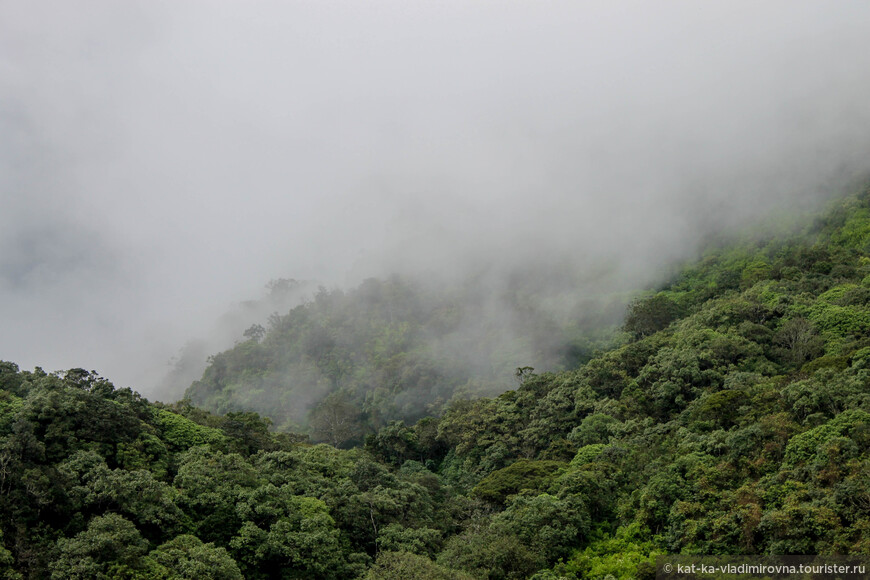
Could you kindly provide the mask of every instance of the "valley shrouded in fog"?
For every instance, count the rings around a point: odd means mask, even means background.
[[[292,278],[331,288],[352,288],[365,279],[399,273],[436,284],[474,278],[495,297],[511,277],[526,275],[557,297],[560,283],[582,295],[622,292],[659,282],[679,261],[694,257],[708,237],[754,224],[772,212],[809,210],[869,165],[870,138],[870,6],[857,2],[669,2],[255,2],[36,2],[0,2],[0,355],[27,368],[88,367],[152,397],[169,368],[166,363],[192,338],[210,336],[206,355],[231,346],[241,328],[270,314],[258,311],[226,333],[218,320],[246,316],[242,302],[261,297],[269,280]]]
[[[792,554],[819,564],[870,564],[870,5],[861,2],[417,1],[0,1],[0,579],[427,580],[648,580],[671,572],[671,556],[766,563]]]

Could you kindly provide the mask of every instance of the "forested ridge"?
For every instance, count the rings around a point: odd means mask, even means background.
[[[514,388],[494,397],[475,397],[471,377],[441,366],[422,335],[448,336],[459,323],[449,301],[416,303],[417,290],[400,280],[372,281],[349,293],[322,291],[311,303],[274,317],[269,329],[255,327],[233,350],[218,354],[184,401],[169,405],[153,403],[82,368],[54,374],[0,363],[0,575],[7,578],[267,578],[460,579],[653,578],[656,554],[869,554],[870,542],[870,188],[864,187],[790,233],[748,238],[710,249],[666,284],[630,303],[621,332],[578,342],[562,334],[561,372],[537,373],[527,365],[506,380],[499,371],[484,378]],[[315,392],[311,417],[288,407],[280,396],[289,370]],[[371,296],[366,316],[352,322],[341,306]],[[546,318],[533,315],[529,342],[547,341]],[[434,386],[444,389],[422,407],[404,404]],[[253,411],[244,404],[256,398],[246,385],[272,396]],[[342,345],[338,327],[366,340]]]
[[[378,429],[390,420],[415,421],[428,415],[439,414],[452,398],[494,395],[513,385],[516,368],[523,366],[550,369],[574,368],[591,357],[595,349],[611,344],[626,305],[623,295],[565,300],[561,310],[570,312],[570,317],[543,305],[557,293],[545,291],[531,272],[492,290],[487,282],[475,281],[449,286],[394,276],[384,280],[368,279],[352,290],[319,288],[311,298],[284,314],[272,313],[265,325],[253,324],[234,347],[211,357],[204,374],[187,389],[186,396],[193,404],[217,413],[251,410],[270,416],[279,430],[306,431],[316,440],[346,446],[360,444],[365,433]],[[276,286],[283,287],[300,285],[296,280],[281,280]],[[343,418],[341,429],[336,424],[336,417]]]

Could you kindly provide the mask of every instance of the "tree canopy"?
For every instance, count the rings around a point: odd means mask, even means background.
[[[654,558],[661,554],[869,554],[870,546],[870,188],[844,199],[797,233],[714,247],[671,280],[629,305],[623,333],[614,344],[564,371],[535,373],[529,364],[506,376],[502,394],[485,398],[443,382],[450,373],[416,350],[415,336],[449,324],[450,313],[420,312],[411,290],[397,281],[366,283],[352,300],[368,299],[372,313],[351,323],[346,294],[322,291],[314,303],[275,318],[271,328],[216,356],[189,399],[171,405],[153,403],[91,371],[22,371],[12,362],[0,362],[0,578],[390,579],[395,578],[654,578]],[[280,395],[279,367],[319,395],[307,425],[318,442],[288,427],[288,410],[276,401],[272,418],[245,407],[246,397]],[[431,413],[387,414],[414,394],[410,384],[444,397]],[[351,349],[338,327],[353,335],[366,327],[364,354]]]

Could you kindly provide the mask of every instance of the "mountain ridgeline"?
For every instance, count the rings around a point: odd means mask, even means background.
[[[451,293],[431,295],[403,280],[368,281],[354,291],[320,291],[313,300],[248,331],[247,340],[216,356],[184,400],[172,405],[152,403],[81,368],[52,374],[0,363],[0,577],[13,578],[487,579],[653,579],[659,554],[870,554],[870,188],[864,187],[788,235],[762,236],[714,248],[662,286],[629,303],[621,332],[602,332],[595,341],[571,342],[576,326],[533,312],[477,334],[458,331],[483,328]],[[538,352],[558,372],[537,372],[509,356],[515,350]]]
[[[338,445],[360,443],[363,432],[375,430],[389,420],[415,421],[427,415],[438,414],[453,397],[495,395],[515,385],[516,368],[529,366],[541,369],[569,369],[589,359],[593,351],[611,341],[626,304],[622,296],[572,301],[570,317],[562,318],[553,309],[544,307],[541,291],[515,282],[493,297],[474,281],[449,289],[393,277],[386,280],[369,279],[351,291],[319,289],[313,297],[283,315],[271,314],[266,327],[256,324],[245,331],[245,340],[210,358],[205,374],[185,392],[191,403],[214,412],[253,410],[271,418],[280,430],[307,430],[315,439]]]

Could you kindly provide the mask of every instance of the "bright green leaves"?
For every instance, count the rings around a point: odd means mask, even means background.
[[[853,439],[860,448],[867,449],[870,444],[870,414],[860,409],[851,409],[840,414],[829,422],[794,436],[789,442],[785,452],[784,465],[790,466],[813,459],[821,446],[830,440],[839,437],[847,437]]]
[[[870,243],[870,210],[866,207],[851,207],[848,213],[848,216],[836,232],[831,236],[831,240],[834,244],[846,247],[855,248],[866,252]]]
[[[225,443],[226,437],[221,430],[200,425],[176,413],[163,409],[157,409],[153,420],[163,439],[176,450],[184,450],[199,445],[209,445],[220,446]]]
[[[551,576],[541,575],[541,580],[547,580],[559,578],[605,578],[610,577],[616,580],[653,580],[655,576],[655,558],[664,552],[651,541],[649,531],[635,524],[619,528],[613,536],[597,531],[589,545],[564,563],[556,566]]]

